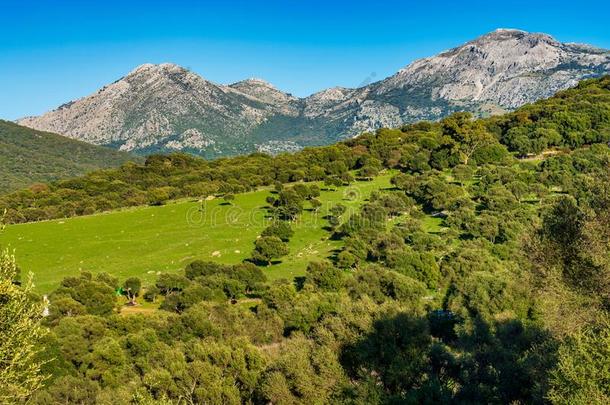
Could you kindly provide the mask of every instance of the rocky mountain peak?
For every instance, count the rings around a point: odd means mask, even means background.
[[[539,46],[561,47],[562,44],[550,35],[542,33],[531,33],[524,31],[513,29],[498,29],[465,44],[466,46],[469,45],[477,46],[482,48],[491,47],[506,47],[521,46],[533,48]]]
[[[189,86],[204,85],[209,82],[200,76],[181,66],[171,63],[153,64],[147,63],[137,67],[118,81],[125,81],[130,84],[142,86],[161,85],[158,83],[163,83],[167,85]]]
[[[247,86],[255,87],[258,86],[267,87],[269,88],[276,89],[276,87],[270,83],[260,78],[258,78],[252,77],[254,78],[250,78],[228,85],[232,87]]]
[[[58,133],[89,142],[144,153],[171,150],[185,150],[211,157],[249,152],[255,149],[269,151],[293,150],[300,146],[327,143],[385,126],[394,126],[423,119],[435,120],[457,111],[467,110],[480,114],[501,112],[551,95],[560,90],[574,85],[581,79],[610,73],[610,52],[586,45],[564,44],[548,35],[512,29],[498,29],[435,56],[417,60],[384,80],[354,89],[337,87],[323,90],[305,98],[297,98],[260,79],[248,79],[228,85],[215,84],[180,66],[169,63],[140,65],[119,80],[86,97],[65,104],[59,108],[39,117],[29,117],[19,121],[22,125]]]
[[[228,85],[229,87],[266,103],[277,106],[295,101],[298,100],[290,94],[280,91],[272,84],[264,80],[257,78],[251,78]]]
[[[167,73],[180,71],[184,71],[188,70],[176,64],[170,63],[164,63],[158,64],[146,63],[138,66],[130,72],[128,73],[126,77],[137,75],[148,74],[152,74]]]
[[[397,88],[411,87],[411,91],[423,90],[434,100],[445,100],[449,102],[467,102],[490,103],[506,109],[511,109],[540,98],[546,97],[561,89],[575,84],[576,78],[582,78],[610,69],[610,54],[585,48],[578,48],[560,42],[548,35],[509,29],[500,29],[484,35],[465,44],[441,53],[433,57],[417,60],[400,71],[395,75],[381,82],[376,91],[380,94],[385,94]]]
[[[518,29],[502,28],[498,28],[498,29],[483,35],[468,43],[492,42],[496,41],[498,42],[510,40],[541,41],[547,41],[556,44],[561,44],[551,36],[544,33],[532,33]]]

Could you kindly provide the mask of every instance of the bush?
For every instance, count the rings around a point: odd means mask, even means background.
[[[307,281],[324,291],[337,291],[343,286],[343,272],[329,263],[312,262],[307,265]]]
[[[273,259],[279,258],[288,254],[289,250],[286,244],[279,238],[275,236],[262,236],[255,241],[255,248],[252,254],[252,259],[256,262],[269,265]]]
[[[265,237],[274,236],[279,238],[284,242],[288,242],[294,233],[289,223],[285,221],[275,221],[275,222],[262,231],[261,236]]]

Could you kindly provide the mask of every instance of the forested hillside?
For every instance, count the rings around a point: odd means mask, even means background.
[[[237,212],[244,203],[234,195],[253,189],[268,193],[262,208],[268,225],[253,239],[246,259],[227,264],[216,259],[191,261],[179,272],[161,272],[151,282],[92,271],[65,278],[49,298],[48,316],[41,322],[50,329],[43,339],[30,338],[42,348],[31,361],[41,373],[28,370],[28,388],[19,396],[34,403],[131,403],[290,404],[515,403],[604,404],[610,402],[610,253],[610,77],[581,82],[579,86],[505,116],[476,120],[462,112],[435,123],[422,122],[397,129],[383,129],[337,145],[273,157],[260,154],[208,162],[184,155],[150,156],[144,165],[132,164],[13,193],[0,199],[10,223],[83,215],[123,207],[146,204],[158,206],[180,197],[223,197],[223,204]],[[316,239],[334,242],[334,249],[317,253],[304,267],[303,277],[271,277],[280,262],[291,256],[290,242],[308,214],[317,212],[330,190],[345,187],[357,195],[360,186],[376,181],[380,174],[391,175],[391,186],[374,189],[352,212],[334,199],[319,221],[304,223],[316,229]],[[0,265],[18,278],[10,255]],[[0,396],[12,387],[0,384]]]
[[[97,169],[116,167],[128,161],[141,159],[132,155],[70,139],[56,134],[38,131],[15,124],[11,122],[0,120],[0,194],[26,187],[37,182],[46,182],[63,178],[78,176]]]
[[[610,77],[584,81],[576,88],[564,91],[551,98],[521,108],[515,112],[501,116],[473,121],[468,113],[457,113],[437,123],[424,122],[405,126],[399,130],[381,130],[376,134],[365,134],[355,139],[327,147],[309,148],[295,154],[285,154],[274,157],[262,154],[208,161],[182,154],[149,156],[144,164],[129,163],[118,169],[92,172],[83,177],[57,181],[48,185],[20,191],[0,198],[0,208],[8,209],[8,222],[23,222],[88,214],[122,207],[146,204],[161,204],[167,200],[184,197],[203,197],[217,193],[240,192],[279,182],[334,180],[345,178],[350,170],[359,170],[365,173],[378,171],[385,167],[406,170],[441,170],[461,164],[483,164],[496,162],[507,156],[506,148],[521,157],[531,153],[536,154],[548,149],[574,148],[610,140],[608,121],[610,114]]]

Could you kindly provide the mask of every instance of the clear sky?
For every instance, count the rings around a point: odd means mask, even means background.
[[[304,96],[327,87],[338,86],[354,87],[392,74],[415,59],[432,55],[498,28],[514,28],[550,34],[564,42],[583,42],[610,49],[610,1],[507,1],[343,1],[293,0],[271,1],[128,1],[0,0],[0,118],[10,119],[42,113],[70,100],[84,96],[121,77],[140,64],[171,62],[187,67],[206,78],[219,83],[229,83],[250,77],[260,77],[295,95]]]

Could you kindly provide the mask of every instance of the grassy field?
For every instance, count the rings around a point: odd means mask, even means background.
[[[157,273],[178,271],[195,259],[211,260],[229,264],[237,263],[249,257],[254,241],[268,223],[265,207],[270,190],[260,190],[237,195],[230,206],[218,199],[203,202],[193,201],[179,201],[160,207],[143,207],[78,218],[8,226],[0,238],[0,245],[14,248],[22,274],[33,273],[36,289],[43,293],[53,290],[65,276],[78,274],[81,269],[95,273],[103,271],[113,274],[122,280],[130,276],[140,277],[146,284],[154,281]],[[320,199],[324,206],[316,213],[306,210],[294,225],[295,233],[289,243],[290,253],[281,263],[270,266],[265,270],[270,279],[293,278],[304,274],[308,261],[328,257],[333,250],[340,247],[341,242],[327,240],[329,233],[322,228],[327,224],[323,218],[331,206],[339,202],[349,207],[348,211],[357,209],[373,190],[390,187],[391,173],[385,173],[368,182],[356,182],[352,186],[322,191]]]

